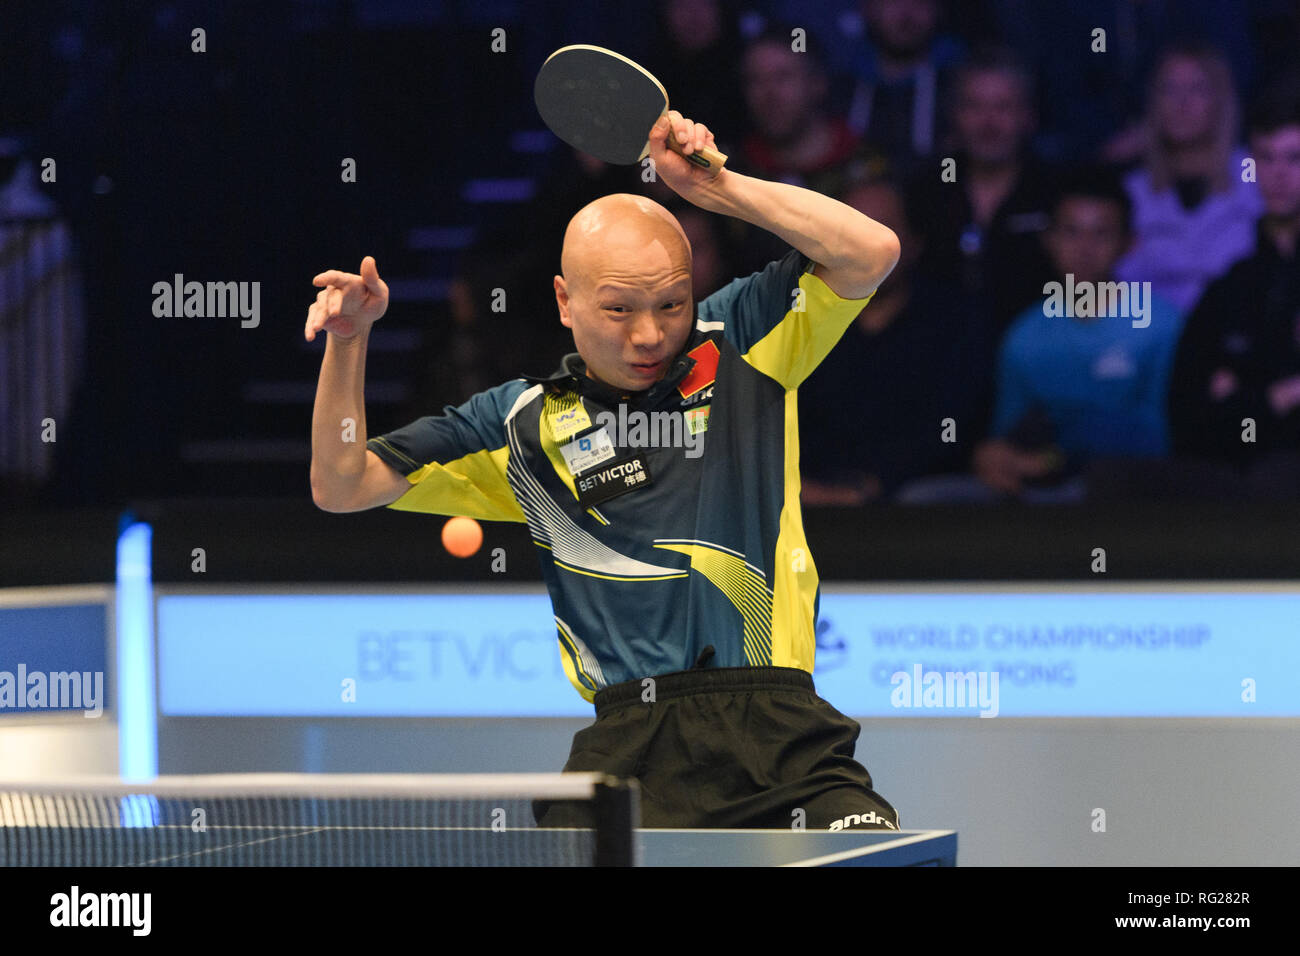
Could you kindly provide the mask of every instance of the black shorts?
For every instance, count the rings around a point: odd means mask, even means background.
[[[596,722],[576,734],[564,771],[598,771],[639,780],[642,827],[711,828],[899,829],[898,812],[874,790],[870,774],[853,757],[861,726],[816,695],[811,675],[801,670],[782,667],[742,667],[692,670],[656,676],[651,686],[638,679],[606,688],[595,694]],[[591,814],[579,803],[537,801],[533,808],[539,827],[591,827]]]

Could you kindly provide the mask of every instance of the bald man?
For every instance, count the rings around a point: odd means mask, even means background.
[[[834,345],[899,259],[898,239],[890,230],[843,203],[798,187],[695,166],[664,146],[674,134],[687,153],[714,142],[708,128],[671,112],[652,131],[650,155],[660,180],[697,207],[766,228],[794,248],[784,258],[694,303],[691,248],[678,221],[645,196],[605,195],[577,212],[565,232],[560,274],[553,281],[560,322],[572,331],[576,349],[552,376],[521,376],[473,396],[462,405],[359,444],[340,440],[340,423],[351,417],[364,437],[363,372],[368,331],[386,310],[388,293],[370,256],[355,275],[330,270],[314,278],[320,291],[307,316],[306,339],[328,332],[313,418],[312,494],[320,509],[343,513],[375,507],[528,523],[550,596],[562,663],[571,684],[595,709],[596,721],[575,736],[566,771],[598,770],[639,780],[643,827],[898,828],[898,813],[874,791],[868,771],[853,758],[860,727],[816,695],[812,679],[819,580],[804,537],[799,502],[796,389]],[[534,807],[542,826],[589,826],[585,810],[565,802]]]

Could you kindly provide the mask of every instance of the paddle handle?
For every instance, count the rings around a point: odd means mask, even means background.
[[[683,146],[677,139],[670,129],[670,133],[666,140],[668,147],[680,155],[689,162],[706,169],[722,169],[728,160],[727,155],[707,146],[688,155],[683,153]],[[642,157],[643,159],[650,152],[648,143]]]
[[[682,151],[682,144],[678,143],[675,138],[670,136],[668,142],[669,147],[688,161],[703,168],[709,169],[714,168],[719,169],[723,168],[728,160],[727,155],[707,146],[686,156]]]

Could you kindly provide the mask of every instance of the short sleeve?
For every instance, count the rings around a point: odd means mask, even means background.
[[[473,517],[485,520],[525,521],[507,478],[509,451],[505,419],[528,384],[519,379],[476,394],[459,407],[448,406],[440,416],[425,416],[401,428],[368,440],[367,448],[411,483],[411,489],[387,507],[402,510]]]
[[[721,323],[724,335],[751,366],[788,388],[796,388],[821,363],[870,299],[842,299],[812,272],[813,262],[794,249],[784,257],[748,277],[737,279],[701,302],[697,310],[700,323]]]

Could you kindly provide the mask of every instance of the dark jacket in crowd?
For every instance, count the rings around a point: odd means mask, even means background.
[[[1279,380],[1300,374],[1300,263],[1295,255],[1285,259],[1270,239],[1260,230],[1254,254],[1235,263],[1225,275],[1212,283],[1188,318],[1178,347],[1169,398],[1169,415],[1175,454],[1208,458],[1246,465],[1269,451],[1300,450],[1300,406],[1279,417],[1268,402],[1269,387]],[[1213,399],[1210,385],[1217,370],[1229,370],[1237,381],[1236,389],[1221,399]],[[1243,420],[1248,417],[1256,422],[1256,442],[1242,442]]]

